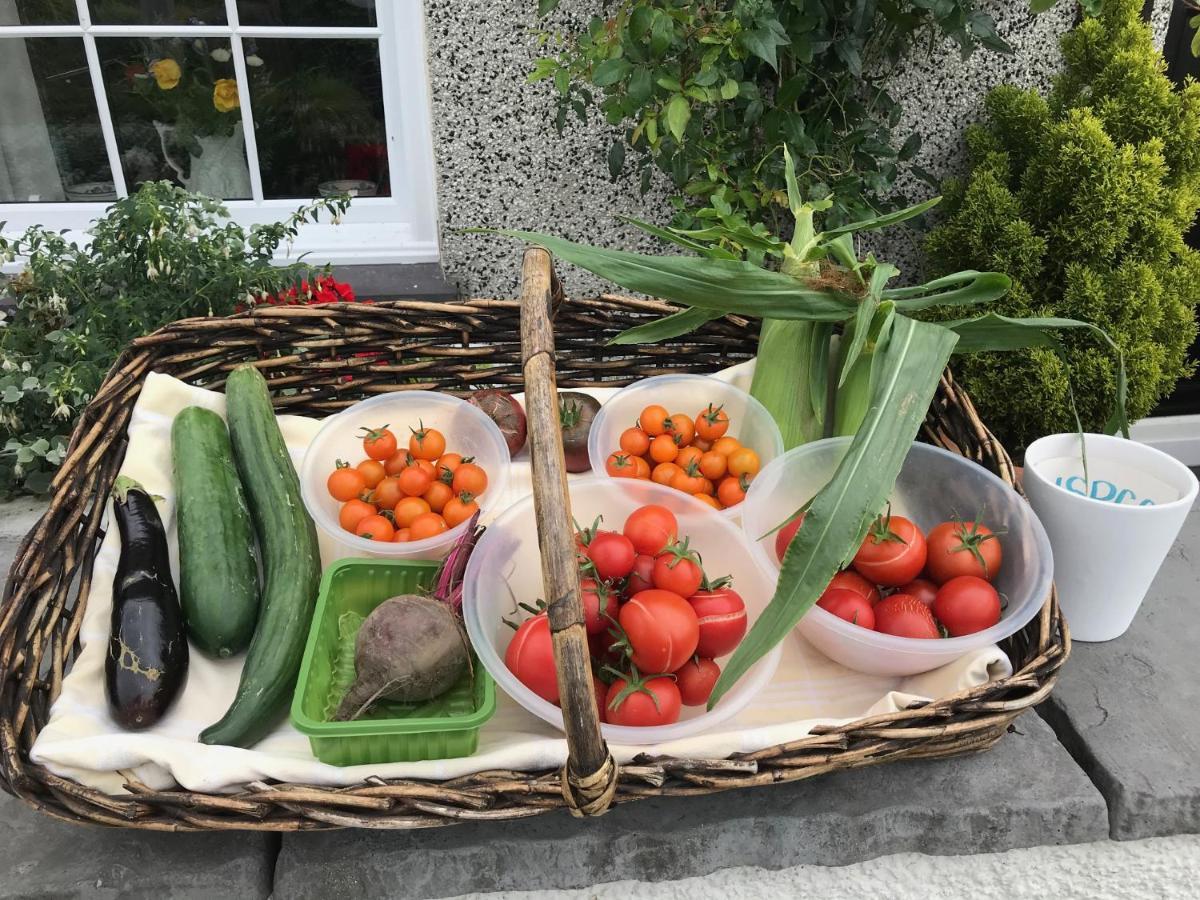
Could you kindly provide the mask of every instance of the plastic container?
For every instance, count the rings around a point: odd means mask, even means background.
[[[437,562],[344,559],[326,568],[291,707],[291,720],[296,729],[308,736],[314,755],[323,762],[339,766],[427,760],[468,756],[476,751],[480,727],[496,712],[495,681],[482,666],[475,664],[473,678],[469,676],[443,696],[421,705],[391,704],[350,722],[328,721],[328,710],[341,699],[336,687],[340,619],[346,613],[365,617],[386,599],[431,586],[438,567]],[[342,682],[353,677],[352,654],[340,667]]]
[[[1002,536],[1003,561],[994,585],[1007,601],[999,624],[971,635],[944,639],[913,639],[884,634],[857,626],[815,606],[799,622],[798,629],[811,644],[838,663],[864,673],[895,676],[917,674],[948,664],[967,652],[993,644],[1015,633],[1038,613],[1050,591],[1053,565],[1051,549],[1045,530],[1027,503],[1013,489],[979,465],[942,449],[915,442],[907,456],[891,498],[892,513],[912,519],[924,532],[956,515],[971,520],[982,510],[984,523]],[[774,529],[829,482],[852,440],[846,437],[814,442],[791,450],[763,469],[753,483],[744,503],[742,525],[759,565],[776,581],[780,567],[774,551]]]
[[[609,455],[618,449],[621,432],[634,425],[643,409],[650,404],[660,404],[673,413],[682,412],[694,417],[710,403],[723,407],[731,422],[728,433],[737,437],[742,444],[756,451],[763,466],[783,453],[783,441],[777,425],[765,407],[748,393],[726,382],[708,376],[681,374],[651,377],[634,383],[619,391],[603,404],[591,427],[588,444],[589,459],[594,473],[608,478],[605,463]],[[740,516],[740,504],[719,512],[727,518]]]
[[[1056,583],[1060,603],[1074,639],[1082,641],[1107,641],[1119,637],[1128,629],[1197,498],[1197,478],[1185,465],[1161,451],[1127,439],[1097,434],[1085,434],[1087,471],[1085,479],[1079,434],[1061,434],[1040,438],[1026,449],[1024,486],[1030,501],[1047,530],[1056,558]]]
[[[531,604],[544,595],[533,497],[521,500],[497,518],[478,543],[468,563],[464,579],[464,618],[470,639],[484,665],[502,689],[526,709],[552,725],[563,728],[561,710],[524,686],[507,668],[502,658],[514,633],[501,619],[525,619],[527,614],[515,608],[518,601]],[[708,573],[733,575],[733,587],[744,599],[751,625],[773,594],[770,580],[753,561],[747,541],[737,527],[710,507],[680,492],[649,482],[593,477],[569,482],[572,515],[577,521],[589,523],[602,514],[605,528],[620,529],[629,513],[651,502],[673,510],[681,530],[702,557]],[[603,737],[616,744],[649,744],[669,741],[703,732],[733,717],[769,682],[778,665],[782,647],[778,646],[749,670],[712,711],[685,706],[680,721],[671,725],[640,728],[602,724]]]
[[[338,515],[342,504],[329,495],[325,482],[339,459],[355,464],[363,459],[362,428],[390,425],[401,447],[406,447],[410,428],[421,422],[442,432],[446,439],[447,451],[473,457],[486,471],[489,481],[486,491],[477,498],[483,519],[505,493],[511,461],[506,442],[495,423],[482,411],[457,397],[427,391],[400,391],[379,396],[356,404],[327,419],[307,449],[299,471],[303,501],[316,524],[337,546],[340,556],[381,557],[404,559],[438,559],[445,556],[466,527],[466,522],[428,539],[403,543],[376,542],[354,535],[339,526]]]

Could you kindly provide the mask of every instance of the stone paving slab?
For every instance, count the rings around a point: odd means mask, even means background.
[[[273,866],[278,840],[277,836],[246,833],[200,834],[166,834],[111,828],[77,826],[50,819],[9,795],[0,793],[0,900],[12,898],[146,898],[150,900],[206,900],[216,897],[263,898],[270,896]]]
[[[335,897],[446,897],[475,891],[576,888],[622,879],[661,881],[701,875],[729,866],[760,866],[775,869],[805,863],[838,866],[897,852],[957,855],[1040,845],[1086,842],[1105,838],[1108,828],[1104,800],[1038,717],[1027,713],[991,752],[948,760],[904,762],[833,774],[808,781],[704,797],[641,801],[617,808],[600,820],[580,821],[558,813],[513,822],[472,824],[411,832],[348,831],[284,836],[276,868],[275,897],[281,900]]]
[[[1200,634],[1200,508],[1193,509],[1129,632],[1112,642],[1089,644],[1076,642],[1056,689],[1041,711],[1058,733],[1059,738],[1092,778],[1109,803],[1111,835],[1119,840],[1200,831],[1200,647],[1196,644]]]

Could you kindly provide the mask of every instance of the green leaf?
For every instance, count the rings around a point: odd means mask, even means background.
[[[1029,0],[1029,8],[1033,13],[1038,14],[1045,12],[1052,8],[1059,0]]]
[[[828,394],[828,366],[831,340],[834,326],[830,323],[815,323],[811,331],[807,357],[809,364],[808,382],[810,403],[816,422],[820,425],[824,426]]]
[[[537,8],[538,16],[540,17],[545,16],[556,9],[560,4],[562,0],[538,0]]]
[[[739,92],[739,85],[736,79],[728,78],[722,85],[720,91],[721,98],[727,100],[731,100],[737,97]]]
[[[659,56],[663,55],[670,46],[674,38],[674,23],[670,16],[658,10],[657,14],[651,29],[651,38],[650,42],[652,55]]]
[[[680,94],[675,94],[666,108],[666,119],[669,130],[677,141],[681,141],[691,116],[691,110],[690,105],[686,97]]]
[[[722,247],[702,244],[680,233],[674,229],[666,229],[633,217],[618,215],[617,218],[663,240],[692,250],[705,257],[736,260],[741,257]]]
[[[850,330],[848,336],[844,336],[845,346],[838,382],[839,388],[845,384],[850,371],[857,360],[865,345],[880,302],[882,291],[888,280],[898,274],[899,270],[891,264],[879,264],[873,269],[866,296],[861,301],[858,311],[848,327]]]
[[[613,141],[609,148],[607,155],[607,163],[609,172],[613,181],[617,180],[621,173],[625,158],[625,149],[623,140],[618,139]]]
[[[677,256],[650,256],[583,245],[541,233],[502,229],[467,229],[468,232],[499,233],[545,247],[552,254],[610,280],[627,289],[693,306],[729,313],[790,320],[843,321],[853,313],[854,305],[836,293],[809,288],[803,282],[780,273],[763,269],[745,261]]]
[[[670,76],[659,76],[656,80],[656,84],[665,89],[677,93],[682,92],[683,88],[678,80]]]
[[[722,317],[723,313],[691,307],[657,320],[626,329],[608,343],[615,345],[629,345],[647,343],[654,343],[687,334],[708,322]]]
[[[795,218],[799,218],[803,207],[803,199],[797,182],[794,163],[786,143],[783,148],[785,181],[789,207],[790,211]]]
[[[629,99],[635,103],[642,104],[650,97],[653,91],[653,80],[649,69],[645,67],[638,67],[633,72],[628,82],[627,91]]]
[[[778,70],[777,55],[777,47],[789,44],[789,40],[772,29],[762,27],[743,31],[739,36],[740,43],[750,53],[766,62],[773,69]]]
[[[553,82],[556,90],[562,96],[566,96],[569,90],[570,84],[570,74],[568,70],[564,68],[558,68],[553,74]]]
[[[910,313],[934,307],[960,305],[976,305],[991,302],[1003,296],[1011,286],[1011,280],[1008,276],[998,273],[965,270],[914,287],[886,289],[881,293],[884,298],[896,301],[902,312]]]
[[[911,219],[922,214],[935,206],[941,201],[941,197],[936,197],[907,208],[872,218],[854,222],[824,231],[823,237],[833,237],[838,235],[883,228]]]
[[[897,158],[901,161],[907,161],[913,158],[919,150],[922,144],[922,135],[918,132],[913,132],[904,142],[897,154]]]
[[[609,86],[623,80],[633,69],[632,65],[626,60],[622,58],[606,59],[598,64],[593,72],[591,79],[592,83],[599,87]]]
[[[955,335],[940,326],[896,316],[885,344],[879,348],[881,377],[872,392],[871,404],[857,433],[849,440],[847,452],[830,481],[818,492],[807,512],[805,521],[785,556],[775,594],[726,665],[708,703],[711,707],[764,655],[786,637],[819,597],[835,573],[855,551],[864,520],[884,507],[938,385],[938,381],[955,343]]]
[[[1200,15],[1196,15],[1190,21],[1190,25],[1195,31],[1190,44],[1190,48],[1191,52],[1194,57],[1200,57]]]

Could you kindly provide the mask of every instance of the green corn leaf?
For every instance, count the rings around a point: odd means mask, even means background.
[[[1127,394],[1127,376],[1123,351],[1104,330],[1093,324],[1069,318],[1047,317],[1018,319],[990,313],[975,318],[943,322],[943,326],[954,331],[960,337],[955,353],[967,353],[1016,350],[1036,347],[1052,349],[1065,359],[1063,348],[1055,332],[1066,329],[1086,329],[1109,346],[1117,358],[1117,381],[1114,408],[1106,425],[1107,432],[1129,437],[1129,425],[1126,408]]]
[[[943,277],[915,287],[886,289],[882,293],[883,298],[897,301],[899,311],[908,314],[933,307],[955,305],[978,305],[1000,299],[1008,290],[1012,282],[1008,276],[998,273],[967,270]]]
[[[785,449],[820,438],[823,430],[813,412],[812,393],[809,383],[810,363],[805,354],[812,344],[814,331],[821,327],[821,323],[806,321],[768,318],[763,320],[750,392],[768,411],[780,429]]]
[[[796,177],[794,164],[788,148],[785,143],[783,150],[786,189],[790,211],[794,217],[799,218],[803,205],[803,201]]]
[[[618,216],[617,218],[663,240],[691,250],[702,256],[713,258],[730,259],[735,260],[741,258],[736,254],[722,247],[704,244],[694,240],[674,229],[663,228],[648,222],[630,216]]]
[[[824,231],[822,236],[827,238],[869,230],[884,228],[902,222],[920,215],[935,206],[941,201],[941,197],[936,197],[907,208],[872,218],[851,223]]]
[[[828,368],[831,338],[833,333],[833,325],[829,323],[814,323],[811,332],[807,357],[809,364],[809,373],[808,380],[811,406],[816,423],[823,427],[825,423],[826,409],[828,398]]]
[[[874,389],[870,408],[832,479],[816,496],[808,510],[805,521],[784,558],[775,595],[727,663],[709,701],[709,709],[768,651],[783,640],[819,597],[843,562],[853,554],[864,520],[883,509],[905,459],[923,421],[956,340],[954,333],[936,325],[895,315],[886,344],[879,349],[882,375]]]
[[[691,307],[660,319],[629,328],[612,339],[609,343],[616,345],[626,345],[658,342],[689,333],[709,321],[723,317],[723,313]]]
[[[745,261],[676,256],[650,256],[583,245],[541,233],[503,229],[468,229],[472,231],[504,234],[545,248],[556,256],[610,280],[627,289],[689,305],[726,313],[791,320],[842,321],[854,313],[855,301],[827,291],[814,289],[787,275],[763,269]]]
[[[844,385],[851,369],[861,353],[873,324],[876,311],[879,305],[882,291],[888,280],[899,274],[899,270],[891,264],[882,263],[874,266],[866,295],[861,302],[857,314],[848,326],[849,332],[846,341],[838,383],[839,388]]]

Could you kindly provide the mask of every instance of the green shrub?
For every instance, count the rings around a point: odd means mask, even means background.
[[[969,267],[1007,272],[1015,280],[1011,292],[994,306],[997,312],[1013,316],[1061,316],[1085,320],[1104,328],[1124,351],[1128,367],[1128,411],[1131,419],[1145,416],[1192,368],[1185,355],[1197,332],[1194,311],[1200,296],[1200,255],[1184,245],[1183,237],[1200,209],[1200,84],[1174,89],[1141,15],[1142,0],[1106,0],[1099,18],[1086,20],[1061,40],[1066,64],[1048,100],[1033,92],[1002,85],[987,96],[985,122],[966,130],[970,175],[946,184],[948,219],[930,234],[926,249],[935,274]],[[955,366],[985,420],[1014,451],[1044,434],[1075,429],[1069,394],[1072,384],[1084,429],[1101,430],[1117,390],[1109,351],[1086,334],[1064,334],[1065,360],[1048,350],[965,357]],[[946,318],[961,316],[961,310],[948,310]]]
[[[271,262],[281,244],[294,240],[303,221],[316,220],[321,210],[338,217],[349,203],[345,199],[325,200],[301,209],[283,222],[242,229],[219,201],[190,193],[165,181],[144,184],[137,193],[115,203],[89,228],[90,243],[78,246],[58,233],[35,227],[13,241],[0,237],[0,263],[25,258],[25,270],[6,285],[0,282],[0,297],[15,300],[15,309],[0,315],[0,495],[44,492],[64,455],[66,440],[77,416],[96,391],[116,357],[133,339],[174,320],[194,316],[230,314],[238,303],[252,304],[321,271],[303,262],[275,268]]]

